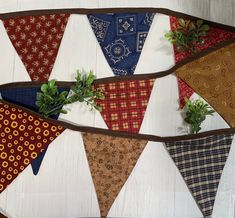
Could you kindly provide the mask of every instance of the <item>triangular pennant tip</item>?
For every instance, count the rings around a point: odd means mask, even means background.
[[[206,37],[204,37],[204,42],[201,46],[196,47],[201,51],[205,50],[219,43],[235,38],[235,32],[231,32],[220,28],[210,27],[210,28]],[[188,84],[181,80],[178,80],[179,91],[180,103],[180,108],[184,108],[185,104],[184,98],[187,97],[188,99],[193,95],[194,91]],[[177,63],[192,55],[188,52],[178,50],[174,44],[174,48],[175,62]],[[174,30],[178,25],[178,18],[171,16],[170,17],[170,22],[171,30]]]
[[[60,45],[67,23],[70,14],[52,14],[48,15],[23,16],[7,19],[2,19],[7,33],[14,47],[22,61],[30,77],[34,81],[47,81],[51,73]]]
[[[88,18],[93,31],[100,45],[104,55],[112,70],[115,75],[129,75],[133,74],[138,61],[146,39],[155,14],[153,13],[115,13],[113,14],[96,14],[88,15]]]
[[[148,142],[144,140],[123,138],[104,135],[100,134],[82,133],[83,140],[88,161],[91,173],[95,187],[99,204],[101,215],[102,217],[106,217],[114,201],[131,173],[147,143]]]
[[[0,122],[1,120],[0,129],[0,137],[1,141],[0,148],[1,153],[0,154],[1,161],[0,166],[1,175],[0,186],[0,193],[28,166],[32,161],[38,157],[40,153],[44,151],[52,141],[64,131],[63,127],[55,125],[40,118],[22,109],[19,109],[6,103],[0,102]]]
[[[195,139],[166,142],[166,147],[171,157],[175,163],[181,174],[190,191],[201,211],[205,217],[210,217],[212,214],[214,204],[218,187],[222,173],[224,167],[229,153],[233,138],[233,134],[219,134]]]
[[[234,63],[235,49],[235,43],[231,43],[204,56],[198,59],[188,63],[183,66],[179,68],[175,71],[177,77],[181,79],[187,83],[199,95],[208,102],[209,105],[214,108],[214,109],[231,127],[235,127],[235,92],[233,80],[234,75],[235,61]]]
[[[190,99],[190,97],[194,94],[194,90],[186,83],[182,80],[178,78],[177,81],[178,81],[179,97],[180,105],[180,109],[183,109],[186,103],[185,101],[185,97],[186,99]]]
[[[11,87],[12,88],[0,88],[0,92],[3,99],[11,103],[13,103],[27,108],[32,110],[36,112],[38,112],[38,108],[35,104],[37,92],[41,91],[40,90],[40,87],[19,87],[15,88]],[[37,175],[44,157],[47,149],[46,149],[34,160],[33,160],[31,164],[34,175]],[[69,91],[69,88],[59,87],[59,92],[65,91]],[[54,119],[58,119],[59,115],[55,115],[57,116],[53,116]]]
[[[37,175],[39,171],[43,160],[47,150],[47,148],[45,148],[45,150],[38,155],[38,157],[31,162],[31,166],[33,171],[33,174],[36,176]]]
[[[155,80],[156,79],[149,79],[145,80],[131,80],[119,82],[113,82],[106,84],[100,84],[95,87],[102,89],[105,93],[105,99],[97,101],[98,105],[102,108],[101,114],[109,129],[120,131],[132,132],[133,133],[138,133],[142,123],[144,116],[149,100]]]

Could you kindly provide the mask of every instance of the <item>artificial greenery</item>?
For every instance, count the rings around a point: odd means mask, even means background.
[[[95,77],[92,71],[82,76],[80,71],[78,69],[77,73],[76,80],[75,84],[71,87],[71,91],[70,95],[67,91],[60,92],[56,84],[56,80],[51,80],[46,84],[41,84],[41,91],[37,93],[36,100],[36,104],[39,108],[39,112],[46,117],[57,115],[60,113],[68,113],[62,106],[69,104],[79,101],[80,102],[85,102],[89,106],[91,110],[95,109],[100,111],[101,109],[96,103],[95,99],[104,99],[104,92],[100,89],[94,89],[93,84]]]
[[[184,121],[190,125],[191,129],[191,133],[198,133],[201,129],[201,127],[200,127],[202,123],[206,118],[207,115],[213,115],[213,114],[215,111],[206,103],[203,100],[199,99],[193,101],[186,99],[185,98],[186,104],[186,111]]]
[[[180,18],[179,20],[178,18],[178,25],[174,25],[174,30],[170,31],[165,34],[165,38],[170,42],[175,45],[176,45],[177,50],[182,51],[186,51],[192,54],[198,52],[198,50],[197,46],[202,45],[204,42],[204,37],[207,36],[207,33],[209,29],[209,26],[203,23],[203,20],[191,21]]]

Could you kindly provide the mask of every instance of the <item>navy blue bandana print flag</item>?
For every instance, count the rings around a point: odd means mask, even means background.
[[[30,109],[36,112],[38,112],[38,109],[36,105],[35,104],[36,98],[36,94],[40,89],[40,87],[20,87],[14,88],[10,87],[12,88],[0,88],[0,92],[3,100],[5,100],[11,103],[25,107]],[[31,164],[34,175],[37,175],[38,173],[45,154],[47,149],[47,148],[34,160],[33,160]],[[69,88],[59,88],[59,91],[69,91]],[[57,116],[52,117],[55,119],[58,119],[59,114],[58,116]]]
[[[117,14],[106,14],[88,15],[89,22],[105,56],[107,60],[115,75],[123,76],[124,75],[131,75],[133,74],[141,53],[143,47],[149,31],[151,24],[155,14],[153,13],[119,13]]]
[[[222,173],[224,167],[229,153],[233,138],[233,134],[229,133],[230,134],[225,134],[213,135],[205,137],[194,139],[190,139],[170,142],[166,142],[166,147],[171,157],[175,163],[193,196],[199,207],[204,217],[211,217],[218,187]]]

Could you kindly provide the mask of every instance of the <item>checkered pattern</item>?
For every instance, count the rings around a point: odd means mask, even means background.
[[[171,157],[174,161],[184,179],[194,198],[202,212],[205,217],[211,216],[213,209],[215,199],[217,190],[223,169],[227,159],[230,149],[233,137],[233,134],[221,134],[219,135],[214,135],[196,139],[176,141],[172,142],[166,142],[166,146],[169,153]]]
[[[152,89],[155,79],[149,79],[147,80],[132,80],[120,82],[111,83],[107,84],[100,84],[95,88],[102,88],[105,92],[105,99],[98,101],[98,105],[102,107],[101,115],[102,115],[109,129],[120,131],[125,131],[134,133],[138,133],[143,119]]]

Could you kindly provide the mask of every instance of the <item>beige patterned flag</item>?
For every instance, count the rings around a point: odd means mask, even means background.
[[[95,187],[99,204],[101,215],[102,217],[106,217],[113,203],[121,189],[127,180],[146,145],[148,141],[136,139],[123,138],[104,135],[100,134],[84,133],[82,134],[88,161],[91,173]]]
[[[215,51],[197,60],[191,62],[176,70],[176,74],[179,78],[183,80],[189,85],[201,96],[222,116],[231,127],[235,127],[235,63],[234,59],[235,55],[235,43],[234,43],[225,47]]]

